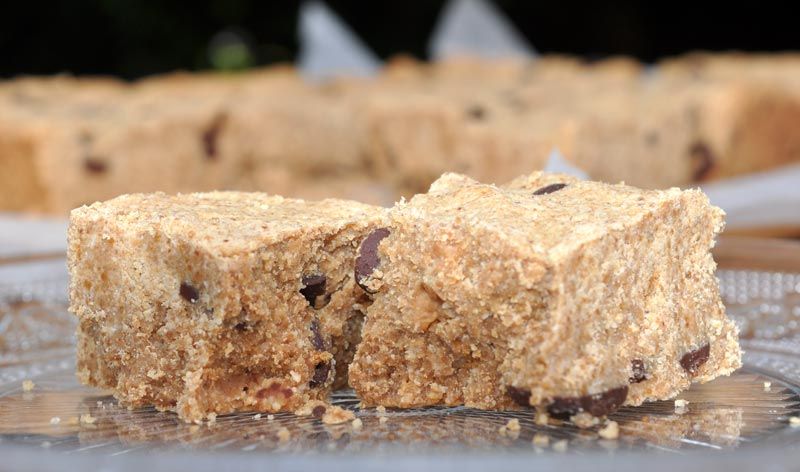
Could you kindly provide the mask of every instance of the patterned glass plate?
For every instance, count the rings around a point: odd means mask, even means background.
[[[532,412],[489,412],[463,408],[429,408],[380,412],[373,409],[358,409],[358,401],[351,391],[336,392],[333,403],[354,411],[363,425],[326,425],[316,419],[285,414],[268,415],[238,414],[221,416],[213,423],[186,425],[174,415],[149,409],[129,410],[119,406],[107,392],[79,385],[74,376],[74,320],[66,311],[67,277],[63,258],[0,265],[0,452],[1,464],[40,469],[88,465],[100,460],[111,467],[167,469],[190,463],[192,468],[217,470],[219,465],[268,463],[306,470],[324,465],[327,470],[379,466],[392,469],[452,467],[467,470],[503,465],[538,463],[596,469],[634,467],[656,454],[658,467],[673,469],[682,456],[693,457],[694,466],[710,460],[715,467],[731,456],[738,467],[771,450],[770,460],[793,461],[799,456],[800,430],[792,421],[800,421],[800,266],[785,265],[800,253],[795,245],[726,241],[718,253],[721,290],[729,313],[741,327],[745,366],[732,376],[694,387],[680,396],[689,405],[679,409],[673,401],[656,402],[633,408],[624,408],[611,416],[619,425],[619,438],[603,439],[597,426],[583,430],[570,423],[536,425]],[[780,270],[764,270],[770,255]],[[519,429],[505,427],[513,418],[519,421]]]

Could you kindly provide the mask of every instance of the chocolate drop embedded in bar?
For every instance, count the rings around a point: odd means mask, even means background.
[[[187,301],[191,303],[196,303],[199,299],[199,291],[192,285],[186,282],[182,282],[179,289],[180,296]]]
[[[541,188],[533,192],[533,195],[538,196],[552,193],[562,189],[568,185],[565,183],[554,183]]]
[[[628,381],[631,383],[639,383],[647,380],[647,377],[645,368],[644,361],[640,359],[635,359],[631,361],[631,366],[632,374]]]
[[[710,354],[710,344],[705,344],[705,345],[695,350],[686,353],[680,360],[680,364],[686,372],[693,376],[697,373],[700,367],[708,361]]]
[[[605,416],[617,410],[626,400],[628,393],[629,386],[625,385],[597,394],[593,394],[576,397],[555,397],[547,407],[548,411],[552,416],[560,418],[567,418],[578,413],[585,412],[597,417]]]
[[[304,287],[300,289],[300,293],[306,298],[312,308],[317,309],[321,309],[331,300],[326,294],[327,279],[325,275],[310,275],[302,277],[302,283]]]
[[[373,231],[362,243],[359,250],[359,254],[355,262],[355,275],[356,281],[361,288],[369,293],[373,293],[372,289],[367,286],[367,280],[380,265],[380,257],[378,253],[378,244],[391,233],[387,228],[380,228]]]
[[[511,386],[506,386],[507,393],[514,402],[521,406],[525,406],[526,407],[530,406],[529,400],[531,394],[530,390],[524,389],[519,388]]]

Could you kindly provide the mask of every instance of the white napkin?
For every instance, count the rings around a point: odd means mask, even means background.
[[[487,58],[532,58],[537,55],[536,50],[500,11],[487,0],[449,0],[444,8],[428,46],[429,55],[431,59],[437,60],[452,56],[469,55]]]
[[[302,3],[299,16],[300,53],[297,66],[303,76],[312,80],[319,80],[344,75],[370,76],[375,74],[381,66],[381,61],[334,12],[323,3],[318,1]]]
[[[0,261],[12,257],[19,257],[40,254],[49,254],[62,253],[66,251],[66,235],[68,222],[64,219],[52,218],[39,218],[9,213],[0,213]]]
[[[734,229],[773,228],[787,227],[796,228],[800,227],[800,165],[792,165],[763,172],[704,184],[701,188],[708,196],[712,203],[722,208],[727,213],[726,227]]]

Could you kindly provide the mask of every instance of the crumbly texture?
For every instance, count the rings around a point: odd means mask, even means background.
[[[698,190],[645,191],[628,186],[576,181],[568,176],[536,173],[501,187],[481,184],[461,175],[447,174],[432,185],[429,193],[396,205],[389,213],[387,226],[364,241],[356,267],[356,277],[374,300],[368,309],[361,342],[350,370],[350,381],[365,405],[404,407],[463,404],[492,410],[532,405],[555,416],[566,417],[583,412],[602,417],[622,405],[638,405],[645,401],[671,398],[694,382],[705,382],[739,368],[741,359],[736,326],[726,318],[719,294],[710,250],[723,224],[723,213]]]
[[[282,66],[236,74],[168,74],[130,83],[107,78],[27,77],[0,83],[0,209],[66,214],[72,208],[125,193],[163,191],[172,193],[217,190],[263,191],[297,198],[349,198],[384,206],[423,191],[443,172],[459,172],[487,183],[501,183],[544,166],[551,151],[557,147],[566,159],[587,171],[594,180],[626,183],[646,188],[684,187],[800,161],[800,88],[796,81],[800,60],[796,55],[691,55],[664,62],[646,73],[641,64],[624,57],[589,63],[567,56],[545,56],[534,61],[458,59],[426,64],[398,57],[375,79],[350,78],[318,84],[306,84],[291,67]]]
[[[162,193],[127,195],[72,211],[69,232],[70,310],[78,316],[78,376],[84,384],[110,389],[121,402],[130,406],[153,405],[162,410],[174,410],[186,421],[197,421],[214,415],[240,410],[271,412],[296,410],[314,400],[324,401],[333,385],[346,383],[346,367],[355,344],[353,323],[369,301],[355,284],[352,269],[359,242],[381,221],[383,209],[345,200],[304,201],[253,193],[215,192],[169,196]]]

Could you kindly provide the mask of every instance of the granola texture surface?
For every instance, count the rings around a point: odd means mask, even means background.
[[[129,195],[73,210],[69,232],[69,255],[71,310],[78,318],[78,377],[86,384],[110,389],[119,400],[130,406],[154,405],[161,410],[174,410],[185,420],[198,421],[212,414],[242,410],[293,411],[313,400],[325,400],[332,387],[346,384],[346,367],[355,345],[365,302],[361,289],[355,285],[352,270],[357,245],[382,216],[382,209],[340,199],[308,202],[261,194],[228,192],[170,196],[162,194]]]
[[[464,404],[479,408],[499,409],[530,405],[561,416],[587,412],[599,417],[623,405],[638,405],[644,401],[671,398],[694,382],[704,382],[733,371],[741,364],[735,325],[726,318],[719,296],[710,249],[723,224],[723,215],[699,190],[646,191],[627,186],[576,181],[568,176],[537,173],[517,179],[503,187],[481,184],[463,175],[445,174],[424,194],[391,208],[384,236],[375,247],[374,269],[364,281],[374,300],[368,309],[362,340],[350,369],[350,382],[366,404],[404,407]]]

